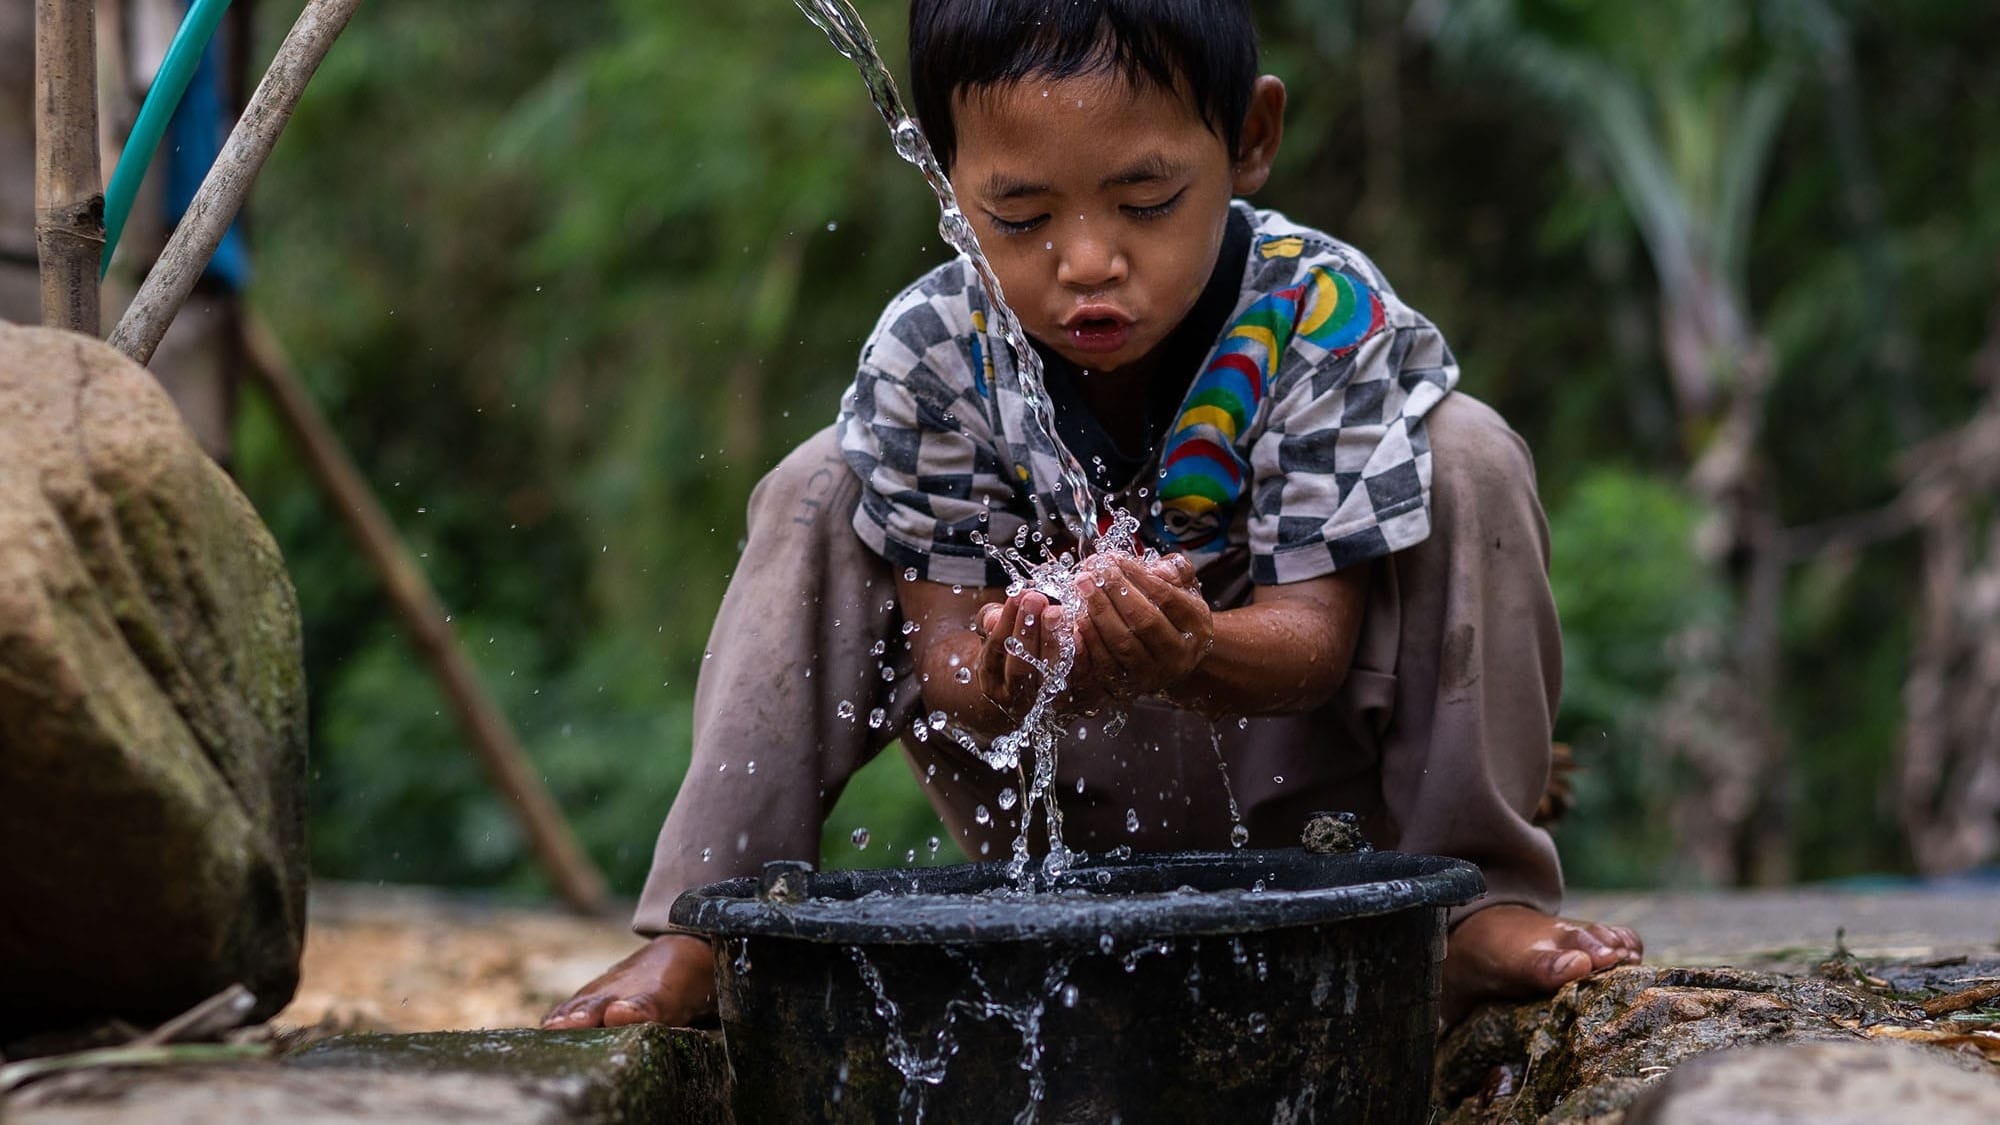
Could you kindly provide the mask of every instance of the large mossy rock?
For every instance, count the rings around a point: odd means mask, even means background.
[[[255,992],[259,1017],[281,1008],[296,986],[305,910],[304,807],[305,701],[297,605],[276,546],[242,493],[203,453],[149,373],[101,342],[62,332],[0,324],[0,897],[0,1037],[109,1017],[154,1022],[239,981]]]

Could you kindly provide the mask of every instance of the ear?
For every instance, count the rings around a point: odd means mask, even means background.
[[[1286,91],[1281,80],[1271,74],[1256,78],[1241,132],[1239,146],[1233,166],[1233,194],[1247,196],[1260,189],[1268,178],[1282,138]]]

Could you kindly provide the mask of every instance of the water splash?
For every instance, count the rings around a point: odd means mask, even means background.
[[[928,1090],[941,1085],[958,1047],[956,1032],[961,1017],[983,1022],[997,1020],[1013,1028],[1022,1041],[1016,1064],[1027,1076],[1027,1098],[1013,1119],[1019,1125],[1033,1123],[1046,1096],[1046,1083],[1041,1064],[1045,1049],[1040,1027],[1051,999],[1062,998],[1067,1006],[1073,1005],[1075,989],[1068,981],[1073,959],[1068,956],[1057,958],[1023,997],[1003,997],[981,972],[978,962],[956,948],[947,947],[944,952],[965,971],[963,978],[973,988],[973,995],[952,997],[945,1003],[943,1023],[922,1050],[912,1042],[901,1007],[889,995],[881,973],[861,946],[845,947],[871,997],[873,1009],[884,1025],[887,1060],[904,1081],[899,1101],[900,1117],[907,1122],[922,1122]]]
[[[1081,570],[1080,561],[1092,552],[1155,560],[1159,555],[1139,542],[1139,518],[1098,498],[1084,467],[1060,440],[1040,358],[1004,296],[998,276],[981,249],[946,174],[921,129],[903,103],[893,78],[860,16],[846,0],[794,0],[797,6],[859,70],[875,107],[888,127],[897,153],[921,172],[940,206],[939,234],[971,264],[988,298],[999,333],[1014,357],[1015,389],[1056,458],[1058,479],[1049,486],[1057,497],[1054,513],[1077,543],[1077,551],[1048,556],[1046,537],[1023,527],[1012,545],[978,541],[1007,570],[1009,598],[1033,589],[1057,603],[1068,601]],[[1057,748],[1063,733],[1055,710],[1075,661],[1077,641],[1073,627],[1058,631],[1059,659],[1049,664],[1017,650],[1041,674],[1040,690],[1018,729],[985,745],[954,725],[945,734],[998,770],[1020,772],[1025,761],[1033,766],[1022,799],[1022,814],[1009,871],[1018,884],[1030,883],[1030,843],[1036,802],[1043,807],[1049,848],[1040,870],[1047,879],[1058,877],[1080,857],[1062,842],[1063,819],[1055,791]],[[960,666],[951,673],[959,684],[972,681],[972,669]],[[1032,545],[1042,548],[1043,558],[1033,559],[1024,552]],[[878,727],[876,712],[869,716],[870,727]]]

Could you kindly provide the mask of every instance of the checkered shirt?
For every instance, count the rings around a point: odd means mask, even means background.
[[[1150,536],[1164,548],[1185,551],[1198,563],[1247,547],[1251,579],[1279,585],[1317,577],[1414,545],[1429,535],[1430,450],[1422,418],[1457,382],[1458,368],[1437,328],[1400,301],[1374,264],[1352,246],[1238,201],[1254,232],[1235,311],[1191,387],[1179,420],[1140,479],[1159,481]],[[944,584],[999,587],[1008,579],[981,541],[1010,542],[1021,528],[1061,542],[1064,514],[1075,510],[1061,479],[1056,442],[1032,422],[1013,362],[970,264],[961,257],[932,270],[892,300],[862,350],[857,377],[842,399],[839,424],[844,455],[864,486],[853,526],[866,543],[899,571]]]

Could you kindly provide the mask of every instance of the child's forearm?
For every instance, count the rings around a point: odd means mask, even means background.
[[[1017,722],[983,692],[974,673],[980,656],[981,637],[969,631],[954,631],[938,637],[931,644],[922,647],[917,666],[926,713],[943,712],[949,722],[983,737],[990,737],[1015,729]]]
[[[1211,716],[1295,713],[1314,709],[1329,700],[1344,681],[1358,638],[1367,584],[1367,568],[1356,568],[1355,574],[1338,574],[1291,585],[1259,587],[1250,606],[1216,613],[1213,618],[1214,644],[1187,677],[1159,694],[1172,703]]]

